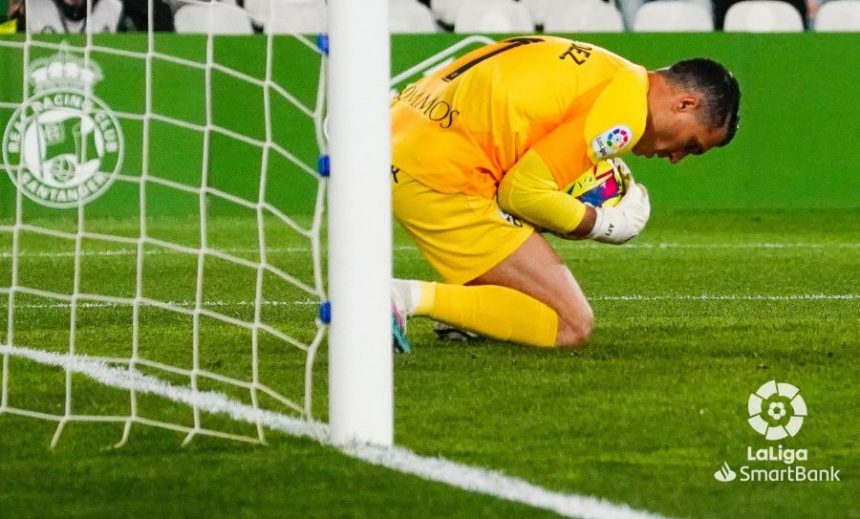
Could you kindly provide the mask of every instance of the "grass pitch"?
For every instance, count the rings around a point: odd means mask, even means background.
[[[860,517],[860,460],[858,402],[860,327],[860,211],[793,212],[679,212],[655,215],[644,234],[626,247],[554,241],[593,303],[598,324],[589,346],[574,350],[538,350],[484,340],[463,344],[437,341],[427,320],[409,322],[414,353],[395,358],[396,442],[417,452],[502,471],[557,491],[594,495],[666,515],[690,517]],[[126,447],[110,448],[122,435],[119,423],[74,423],[66,427],[56,450],[48,448],[56,424],[48,421],[2,414],[0,424],[0,517],[543,517],[549,513],[366,465],[311,442],[268,432],[266,447],[201,437],[181,448],[182,433],[135,425]],[[747,396],[768,380],[798,385],[810,411],[798,436],[774,443],[763,439],[747,423]],[[750,462],[746,452],[778,444],[808,451],[807,468],[837,467],[841,482],[717,482],[712,474],[726,461],[730,467],[784,468],[784,462]],[[62,371],[14,358],[9,361],[9,405],[49,413],[63,413],[66,377]],[[68,351],[69,308],[35,297],[16,299],[16,344],[56,352]],[[85,242],[80,290],[127,297],[134,292],[134,255],[103,252],[130,247]],[[70,243],[26,236],[18,284],[69,293]],[[96,306],[79,312],[79,352],[97,355],[128,355],[131,341],[128,309]],[[188,320],[164,311],[151,311],[141,335],[142,353],[160,362],[188,368],[191,353]],[[143,281],[152,297],[182,303],[193,299],[195,262],[180,254],[151,254]],[[201,346],[201,367],[239,379],[249,376],[247,333],[212,323]],[[204,290],[205,299],[236,319],[247,319],[254,286],[243,270],[215,262],[207,267],[215,275]],[[300,399],[303,352],[271,346],[261,351],[261,377],[284,395]],[[128,394],[76,376],[72,378],[74,412],[125,416],[128,412]],[[313,304],[268,306],[267,321],[303,341],[313,336]],[[277,260],[283,269],[309,281],[309,251],[294,236],[277,235],[267,241],[284,250]],[[245,222],[223,221],[210,228],[210,245],[248,251],[256,243]],[[395,269],[399,277],[431,278],[431,271],[401,233],[397,235]],[[173,423],[188,424],[192,414],[181,406],[154,399],[141,404],[142,413]],[[182,220],[151,222],[153,233],[193,247],[197,230]],[[324,350],[315,363],[314,413],[325,420],[326,398]],[[9,286],[11,235],[0,233],[0,286]],[[204,425],[241,434],[253,434],[253,428],[222,417],[203,416]],[[99,232],[133,235],[137,222],[93,221]],[[278,283],[266,299],[288,301],[308,299],[299,291]],[[210,388],[247,400],[243,392],[213,382]],[[8,299],[0,294],[0,311],[5,315]]]

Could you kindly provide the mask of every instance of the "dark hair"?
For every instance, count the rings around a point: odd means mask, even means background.
[[[694,58],[680,61],[669,67],[659,71],[674,85],[689,88],[698,92],[702,95],[702,115],[710,125],[715,128],[725,127],[727,131],[726,136],[718,146],[724,146],[732,140],[738,130],[739,120],[740,87],[737,80],[728,69],[716,61],[705,58]]]

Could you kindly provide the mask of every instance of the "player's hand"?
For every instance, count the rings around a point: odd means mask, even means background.
[[[647,191],[644,186],[636,183],[631,180],[627,192],[616,207],[596,208],[596,220],[593,228],[586,238],[605,243],[619,244],[627,242],[638,235],[644,228],[650,216],[650,203]]]

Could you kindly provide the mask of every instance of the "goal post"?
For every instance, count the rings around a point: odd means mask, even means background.
[[[125,443],[142,425],[184,434],[185,442],[201,435],[261,443],[266,441],[263,424],[275,421],[318,438],[324,429],[331,444],[393,444],[393,365],[391,335],[391,255],[388,0],[279,0],[245,1],[245,10],[211,1],[183,0],[182,4],[205,8],[205,33],[190,36],[148,32],[136,35],[97,34],[90,23],[78,34],[27,34],[0,37],[0,59],[21,71],[0,78],[0,129],[3,139],[0,188],[0,413],[56,422],[52,445],[57,444],[68,425],[85,422],[119,425],[117,443]],[[288,4],[328,13],[312,30],[277,27],[274,13]],[[312,381],[327,369],[314,361],[328,335],[328,428],[320,428],[310,405],[326,390]],[[223,37],[217,26],[247,16],[248,35]]]
[[[353,442],[391,445],[393,440],[393,367],[391,339],[391,199],[389,182],[390,156],[389,94],[390,52],[388,25],[388,0],[329,0],[329,151],[332,171],[329,186],[329,290],[332,317],[329,340],[330,439],[337,444]]]

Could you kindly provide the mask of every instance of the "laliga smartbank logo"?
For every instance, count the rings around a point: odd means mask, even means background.
[[[109,188],[121,166],[123,151],[123,136],[118,120],[106,104],[92,93],[94,85],[102,79],[102,71],[96,62],[75,57],[62,48],[58,54],[30,62],[30,79],[35,94],[23,102],[9,120],[2,141],[3,162],[11,180],[24,195],[42,205],[59,208],[66,208],[88,203],[102,194]]]
[[[768,440],[778,440],[791,436],[795,436],[799,431],[807,414],[806,404],[797,387],[791,384],[769,381],[764,384],[748,397],[748,411],[750,416],[748,422],[756,432],[763,435]]]
[[[633,137],[633,132],[628,126],[620,125],[612,128],[596,136],[592,141],[592,149],[596,157],[604,159],[620,153]]]
[[[739,465],[735,471],[726,460],[712,476],[721,483],[738,482],[839,482],[839,470],[834,467],[811,467],[799,462],[808,462],[810,458],[808,449],[787,447],[782,444],[771,443],[765,446],[747,446],[745,454],[745,465]],[[770,442],[774,442],[796,436],[802,427],[807,414],[807,407],[798,387],[788,383],[772,380],[763,384],[748,397],[747,410],[749,415],[748,422],[754,431]]]

